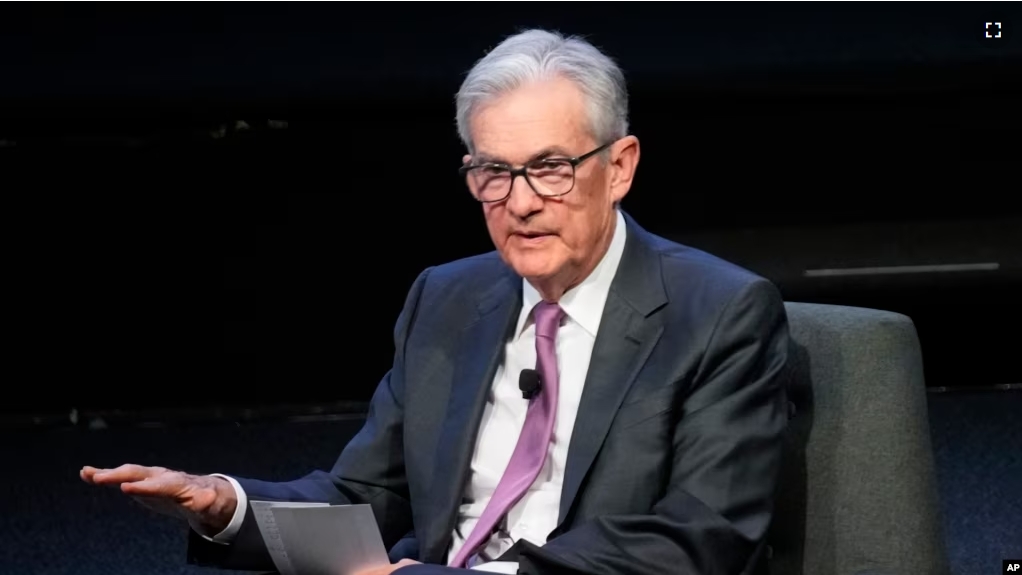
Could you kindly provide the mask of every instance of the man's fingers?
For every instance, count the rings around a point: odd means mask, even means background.
[[[92,484],[96,483],[94,477],[96,474],[106,470],[90,466],[84,466],[80,471],[80,477],[86,482]]]
[[[210,524],[227,523],[219,517],[208,516],[211,511],[216,511],[215,505],[221,496],[216,483],[224,480],[220,479],[192,475],[159,467],[147,467],[129,464],[113,469],[99,469],[89,466],[82,468],[80,475],[84,481],[95,484],[117,485],[122,492],[132,497],[145,506],[164,514],[188,518],[196,517]]]
[[[201,479],[181,473],[166,473],[138,482],[127,482],[120,485],[121,490],[146,506],[158,512],[187,518],[193,516],[202,518],[217,501],[218,495],[215,489],[201,484],[195,480]]]
[[[121,483],[120,487],[123,492],[130,495],[144,497],[175,497],[187,486],[180,475],[172,474],[163,474],[158,476],[147,477],[138,481],[126,481]]]
[[[119,483],[141,481],[159,475],[165,471],[163,468],[155,467],[149,467],[132,464],[125,464],[116,468],[110,469],[98,469],[90,467],[82,468],[83,476],[88,478],[87,481],[96,484],[115,484]]]

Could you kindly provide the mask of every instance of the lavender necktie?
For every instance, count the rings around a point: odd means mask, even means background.
[[[558,371],[555,345],[556,333],[564,312],[557,303],[540,302],[533,310],[536,338],[537,367],[542,383],[541,392],[531,400],[519,439],[506,469],[483,513],[463,546],[449,565],[453,567],[465,567],[466,560],[488,541],[499,522],[529,489],[543,467],[552,437],[557,407],[558,389]]]

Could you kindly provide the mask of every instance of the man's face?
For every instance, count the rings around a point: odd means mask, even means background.
[[[637,161],[637,142],[619,142],[610,148],[611,160],[608,164],[599,157],[590,158],[576,168],[573,191],[563,196],[548,198],[538,196],[521,176],[516,178],[509,197],[505,201],[483,204],[484,213],[491,238],[505,262],[521,276],[536,282],[553,282],[570,287],[583,280],[601,258],[613,234],[614,206],[628,191],[634,162],[623,171],[615,161],[625,143]],[[465,157],[465,161],[505,163],[515,167],[539,156],[560,157],[579,156],[606,143],[594,141],[589,133],[584,97],[572,81],[559,78],[524,86],[483,106],[474,113],[470,128],[477,155]]]

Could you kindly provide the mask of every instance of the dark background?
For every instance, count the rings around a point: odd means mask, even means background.
[[[626,208],[647,229],[736,261],[776,281],[787,299],[879,307],[910,314],[919,329],[930,387],[977,387],[1022,382],[1018,345],[1022,205],[1019,201],[1022,53],[1019,3],[926,4],[407,4],[5,4],[0,13],[0,137],[14,242],[15,360],[28,368],[16,394],[0,407],[7,415],[182,406],[242,406],[367,399],[392,359],[391,330],[409,285],[424,267],[491,249],[480,211],[455,173],[463,152],[454,129],[453,97],[464,74],[488,48],[522,27],[541,26],[584,35],[618,60],[630,81],[632,130],[642,141],[642,163]],[[807,269],[993,263],[998,270],[823,278],[806,276]],[[1002,22],[1002,39],[984,39],[985,21]]]

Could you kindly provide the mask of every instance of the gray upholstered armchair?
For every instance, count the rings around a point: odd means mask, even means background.
[[[945,575],[949,570],[943,541],[929,429],[920,348],[913,322],[903,315],[870,309],[788,302],[787,309],[793,341],[792,376],[789,389],[794,411],[779,492],[776,518],[770,534],[772,575],[851,575],[880,574]]]

